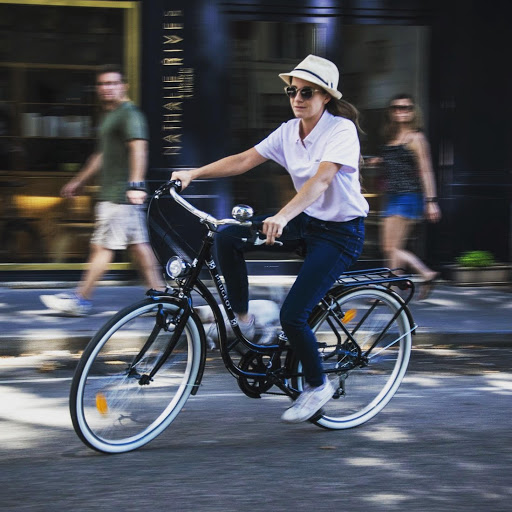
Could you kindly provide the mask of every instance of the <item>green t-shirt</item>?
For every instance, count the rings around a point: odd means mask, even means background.
[[[107,113],[102,120],[99,129],[99,143],[98,150],[102,153],[103,161],[100,176],[100,187],[99,200],[115,202],[121,204],[127,203],[126,193],[127,183],[130,177],[129,160],[129,154],[126,143],[135,139],[148,139],[148,131],[146,121],[141,111],[132,102],[124,102],[114,110]]]

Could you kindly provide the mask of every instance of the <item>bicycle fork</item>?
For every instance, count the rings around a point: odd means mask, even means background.
[[[162,329],[168,332],[170,325],[175,325],[173,333],[165,350],[158,359],[155,365],[149,374],[145,373],[138,378],[139,385],[148,385],[159,370],[176,347],[182,333],[190,316],[190,312],[184,307],[182,314],[177,313],[174,321],[168,321],[168,315],[163,310],[162,305],[159,305],[158,311],[156,315],[155,325],[146,342],[139,353],[132,362],[128,370],[128,375],[139,376],[135,369],[136,364],[141,361],[147,351],[155,341]]]

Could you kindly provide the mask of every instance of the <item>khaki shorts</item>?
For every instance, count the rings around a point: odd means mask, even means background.
[[[149,243],[147,228],[145,211],[143,205],[123,204],[119,204],[103,201],[96,204],[96,219],[94,232],[91,239],[91,243],[112,250],[124,250],[128,245]]]

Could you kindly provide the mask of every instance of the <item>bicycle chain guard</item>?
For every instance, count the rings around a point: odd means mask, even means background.
[[[268,391],[273,385],[269,377],[245,376],[241,375],[238,379],[238,384],[243,393],[250,398],[260,398],[262,394]],[[267,365],[271,356],[262,354],[250,350],[244,354],[239,363],[238,367],[242,370],[246,372],[265,373],[267,370]],[[275,370],[281,367],[280,359],[277,358],[273,369]]]

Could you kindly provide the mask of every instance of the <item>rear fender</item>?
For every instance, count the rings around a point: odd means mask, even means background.
[[[389,294],[402,305],[407,316],[412,330],[412,334],[416,335],[416,326],[410,309],[400,295],[384,286],[378,285],[372,285],[372,287],[380,290]],[[345,286],[336,286],[329,291],[329,295],[336,299],[340,298],[343,295],[353,291],[356,288],[352,286],[349,287]],[[314,325],[318,320],[321,317],[325,314],[325,308],[324,304],[318,304],[313,310],[309,319],[309,324]],[[365,290],[366,286],[362,286],[357,288]]]

